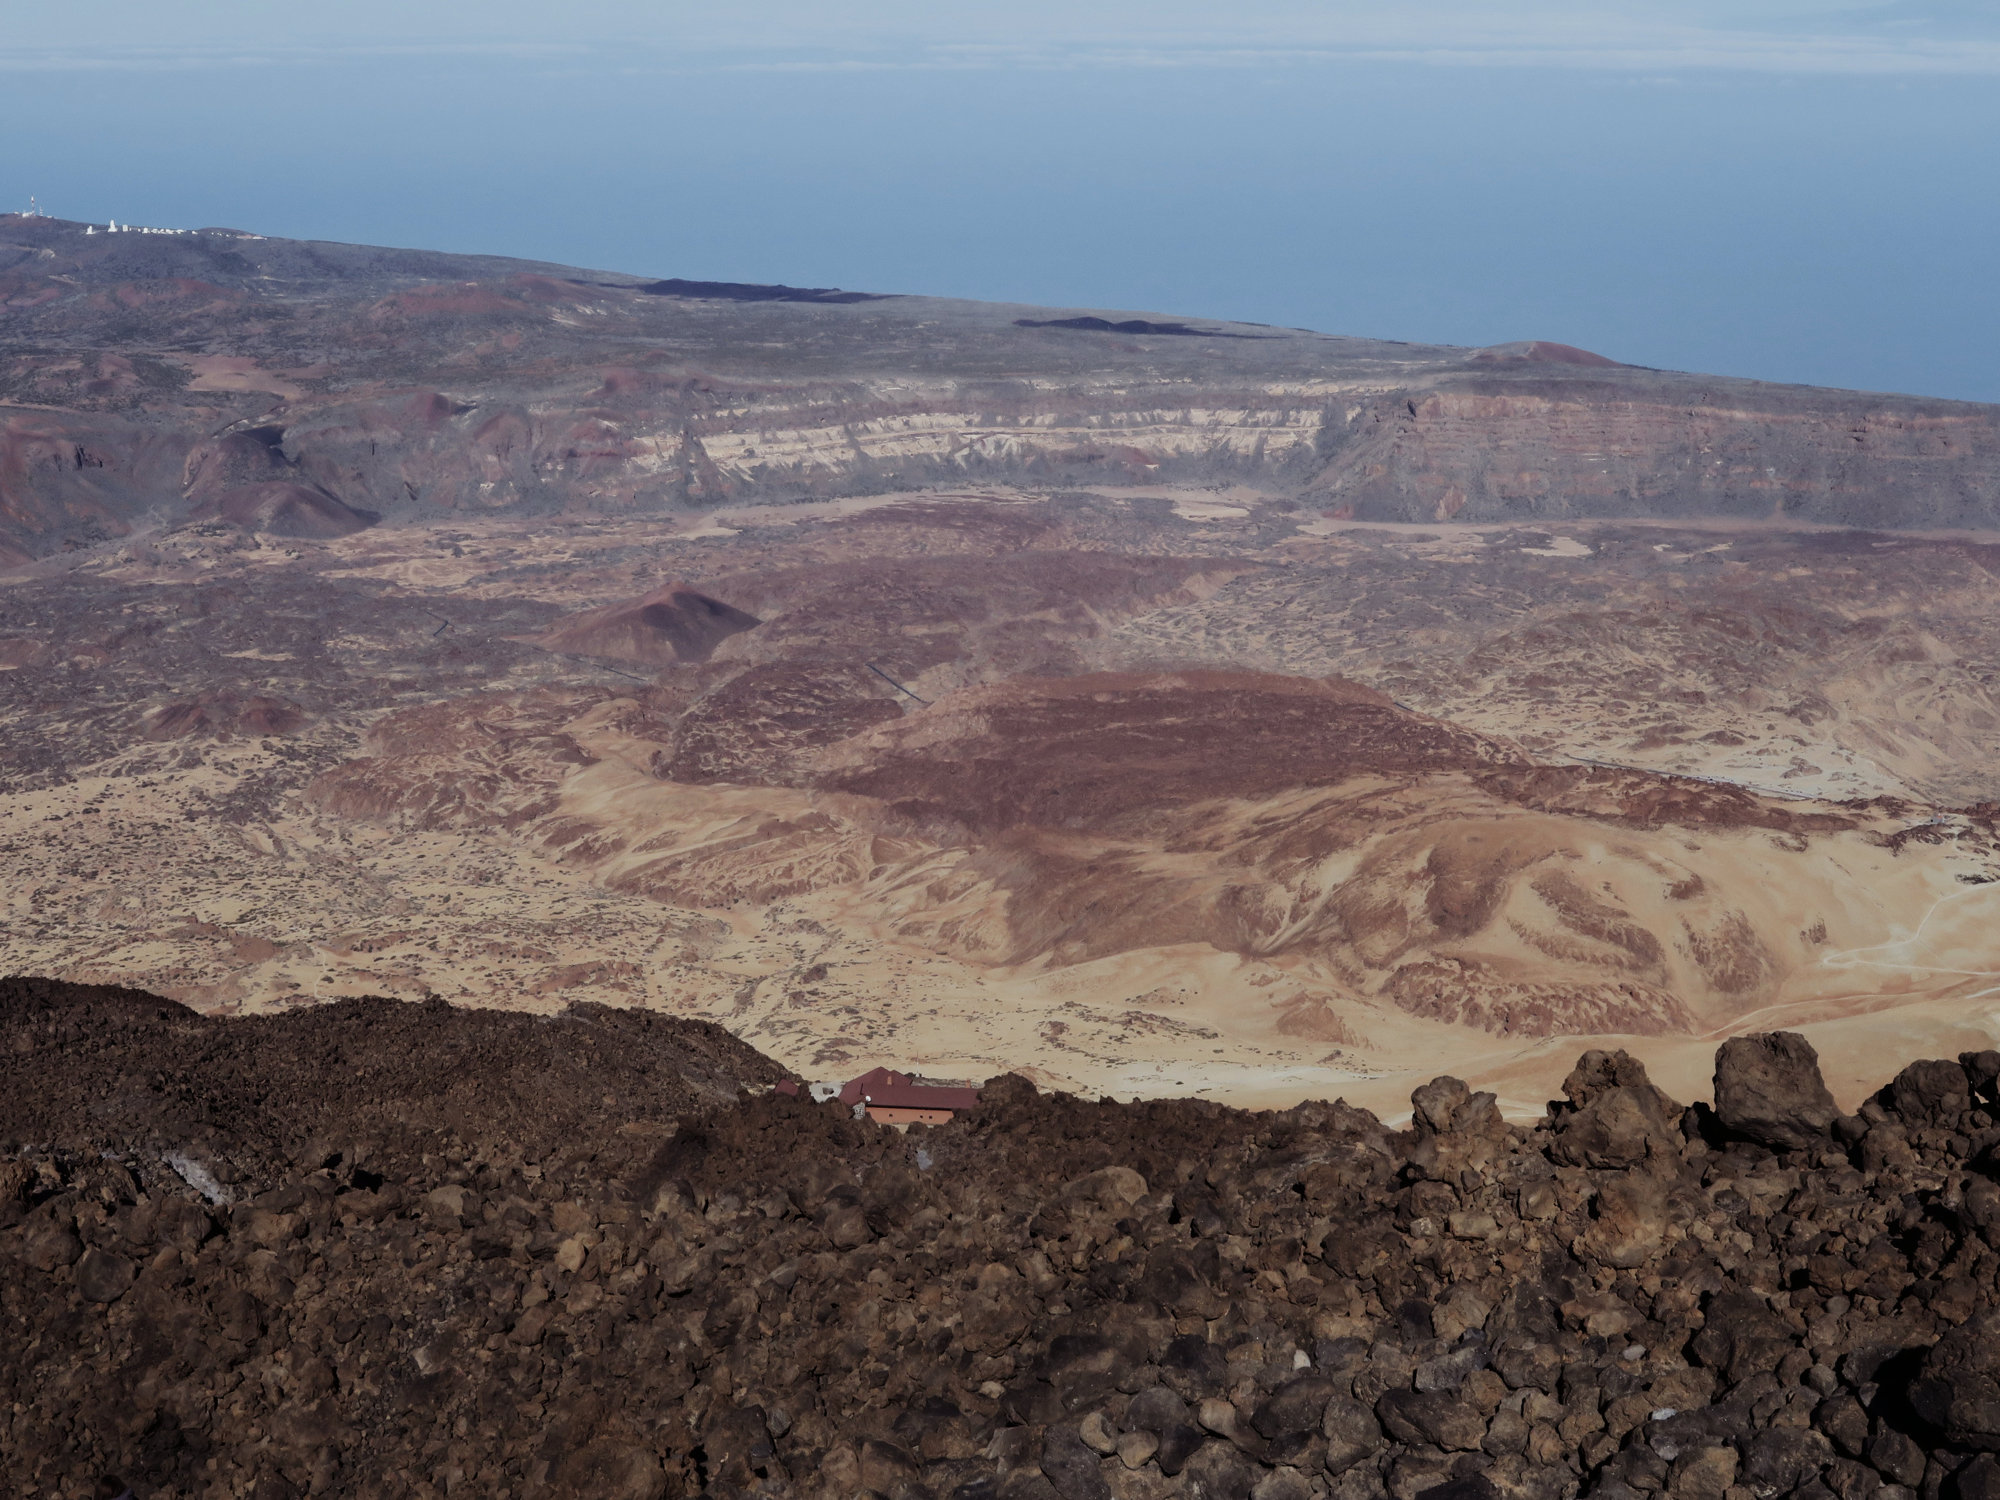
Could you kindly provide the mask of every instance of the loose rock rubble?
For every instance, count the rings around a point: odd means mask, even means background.
[[[212,1021],[139,994],[17,981],[0,988],[0,1464],[21,1494],[80,1494],[109,1470],[150,1496],[659,1496],[781,1494],[950,1500],[1638,1500],[1985,1500],[2000,1496],[2000,1052],[1910,1064],[1853,1116],[1836,1113],[1806,1042],[1790,1035],[1735,1038],[1717,1054],[1716,1106],[1675,1104],[1624,1053],[1586,1053],[1542,1123],[1524,1129],[1452,1078],[1419,1088],[1405,1132],[1337,1102],[1256,1115],[1188,1101],[1096,1105],[999,1078],[967,1119],[904,1134],[768,1089],[776,1068],[712,1028],[588,1008],[554,1020],[358,1001],[265,1021]]]

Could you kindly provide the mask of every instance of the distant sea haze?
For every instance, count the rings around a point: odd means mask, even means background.
[[[1983,9],[1899,6],[1892,25],[1831,7],[1683,5],[1645,17],[1600,6],[1520,9],[1280,4],[1083,7],[747,6],[708,14],[608,0],[569,11],[558,35],[526,4],[483,8],[474,31],[442,4],[343,6],[340,28],[219,5],[173,19],[109,0],[86,29],[74,7],[14,19],[0,69],[0,201],[100,223],[249,225],[272,234],[520,255],[664,278],[972,296],[1178,323],[1208,317],[1475,348],[1529,338],[1567,343],[1639,365],[1971,399],[2000,399],[1986,334],[2000,314],[2000,203],[1967,185],[1995,180],[2000,134],[1994,25]]]

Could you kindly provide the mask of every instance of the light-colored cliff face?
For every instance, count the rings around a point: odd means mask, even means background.
[[[691,432],[726,483],[741,490],[789,482],[809,488],[840,480],[860,467],[971,472],[1041,464],[1096,462],[1142,470],[1177,464],[1237,469],[1268,479],[1312,460],[1324,422],[1324,393],[1266,390],[1233,393],[1257,406],[1120,407],[1113,393],[1046,393],[1042,410],[1028,403],[1008,412],[967,410],[948,389],[879,417],[861,411],[824,413],[810,425],[747,412],[693,424]]]
[[[729,500],[788,500],[958,481],[1224,479],[1280,490],[1300,487],[1316,468],[1331,388],[1255,388],[1205,392],[1183,406],[1136,406],[1129,390],[1082,387],[1042,390],[1020,382],[1003,392],[968,392],[959,381],[883,381],[837,388],[800,384],[735,395],[717,410],[695,404],[676,391],[591,401],[596,392],[513,405],[456,405],[436,416],[431,401],[363,402],[300,412],[284,429],[285,451],[320,483],[384,512],[451,509],[475,513],[566,504],[616,508]]]
[[[1618,517],[1765,517],[1890,529],[2000,526],[2000,408],[1773,386],[1621,367],[1557,345],[1524,344],[1473,352],[1196,321],[1052,326],[1051,310],[897,297],[836,301],[665,295],[633,278],[468,258],[189,236],[129,247],[56,220],[0,220],[0,547],[15,561],[194,517],[320,535],[383,518],[636,511],[858,495],[970,482],[1033,486],[1221,484],[1303,501],[1338,517],[1426,522]]]
[[[1869,397],[1810,401],[1794,391],[1668,392],[1637,388],[1643,373],[1612,371],[1499,392],[1478,388],[1490,375],[1442,373],[1425,388],[1372,389],[1355,381],[1246,383],[1179,393],[1098,382],[967,390],[963,381],[769,384],[754,393],[712,391],[701,403],[682,392],[549,394],[523,404],[460,400],[439,395],[291,406],[279,430],[285,455],[318,485],[354,508],[386,514],[484,513],[790,500],[967,482],[1019,484],[1225,483],[1298,499],[1339,518],[1425,522],[1625,517],[1758,517],[1910,529],[2000,525],[2000,427],[1987,407],[1920,410]]]

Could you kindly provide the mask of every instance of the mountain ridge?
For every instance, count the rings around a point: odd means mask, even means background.
[[[1773,520],[1900,530],[2000,528],[2000,407],[1642,369],[1537,340],[1480,350],[1355,338],[1178,316],[629,277],[538,262],[194,233],[90,233],[65,221],[0,218],[0,557],[15,565],[195,519],[203,457],[236,431],[265,428],[289,493],[237,492],[219,514],[229,524],[326,527],[472,516],[654,513],[735,503],[780,503],[974,482],[1039,486],[1237,485],[1346,519],[1428,523],[1630,518]]]

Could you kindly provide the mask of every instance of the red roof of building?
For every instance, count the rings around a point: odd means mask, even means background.
[[[911,1076],[885,1068],[877,1067],[845,1084],[840,1092],[839,1099],[842,1104],[852,1104],[860,1101],[865,1094],[889,1086],[908,1086],[912,1084]]]
[[[878,1067],[848,1082],[840,1091],[840,1102],[850,1105],[863,1102],[885,1107],[960,1111],[972,1108],[978,1101],[977,1089],[917,1085],[909,1075]]]

